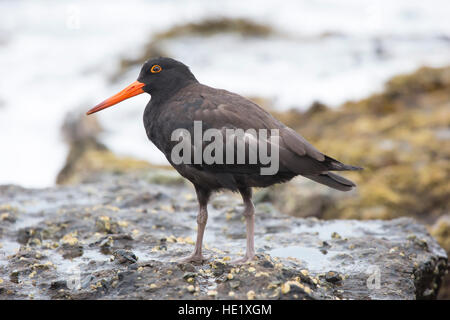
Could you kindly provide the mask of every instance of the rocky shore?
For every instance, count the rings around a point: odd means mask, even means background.
[[[180,180],[175,180],[170,171],[153,169],[124,174],[107,173],[91,176],[93,182],[36,190],[10,186],[0,186],[0,299],[245,299],[426,299],[435,298],[447,267],[447,255],[421,224],[407,217],[389,221],[323,220],[287,216],[263,200],[257,203],[256,240],[258,259],[254,262],[242,265],[230,265],[230,260],[242,254],[245,240],[245,228],[240,200],[236,195],[225,193],[216,195],[211,203],[206,235],[206,254],[209,258],[204,265],[180,264],[176,260],[192,251],[197,204],[193,188]],[[154,182],[155,176],[159,176],[158,185]],[[166,176],[165,182],[161,183],[161,177]]]
[[[367,170],[349,177],[359,183],[356,191],[341,193],[298,177],[289,183],[256,191],[254,199],[257,207],[256,236],[258,258],[254,263],[238,266],[229,263],[243,252],[245,234],[241,201],[236,195],[227,193],[216,195],[212,202],[206,236],[206,250],[209,260],[203,265],[179,264],[176,260],[192,251],[197,205],[192,187],[170,168],[116,155],[96,138],[101,129],[94,119],[69,115],[62,132],[70,148],[66,163],[57,178],[58,187],[37,190],[8,185],[0,187],[0,299],[241,299],[420,299],[447,298],[449,291],[447,255],[449,251],[449,156],[448,141],[450,90],[449,68],[423,68],[412,74],[395,77],[387,83],[385,91],[360,101],[350,102],[334,110],[318,102],[306,111],[270,112],[301,133],[317,146],[345,162],[363,165]],[[265,108],[274,109],[270,101],[254,97]]]
[[[257,206],[256,235],[258,258],[254,263],[240,266],[231,265],[229,261],[242,253],[245,235],[240,199],[229,193],[217,195],[212,202],[206,236],[208,262],[203,265],[180,264],[175,261],[192,250],[197,205],[192,187],[170,168],[114,154],[98,138],[101,128],[94,118],[69,114],[62,131],[69,148],[66,163],[56,179],[58,186],[42,190],[26,189],[13,185],[0,186],[0,299],[134,299],[225,299],[229,298],[264,299],[448,299],[450,295],[447,256],[450,252],[450,184],[450,143],[450,68],[423,67],[413,73],[394,77],[387,82],[383,91],[358,101],[350,101],[335,109],[317,101],[305,112],[296,108],[281,112],[275,101],[264,97],[250,97],[282,121],[299,132],[322,151],[344,162],[364,166],[364,172],[346,174],[359,186],[354,192],[342,193],[300,178],[287,183],[255,192],[254,200]],[[151,56],[171,55],[164,43],[197,36],[210,37],[219,34],[230,34],[254,38],[286,37],[277,30],[248,20],[223,18],[178,25],[162,31],[149,40],[141,55],[132,58],[124,57],[117,72],[110,77],[113,82]]]
[[[44,189],[28,189],[13,185],[0,185],[0,299],[371,299],[450,299],[450,281],[448,259],[450,247],[450,68],[423,67],[409,74],[401,74],[391,78],[379,92],[360,100],[347,102],[337,107],[316,100],[305,112],[303,107],[322,90],[358,92],[358,68],[381,74],[403,63],[404,54],[419,47],[445,49],[447,45],[431,46],[425,35],[408,34],[354,37],[351,33],[328,31],[316,34],[294,31],[260,19],[206,16],[200,19],[171,24],[151,35],[140,51],[124,54],[115,66],[108,62],[102,76],[114,84],[136,73],[144,61],[153,56],[175,56],[186,51],[204,66],[227,80],[233,74],[214,66],[212,62],[240,61],[240,66],[256,61],[267,67],[303,74],[302,60],[321,61],[297,84],[307,89],[289,98],[290,111],[280,102],[278,94],[266,89],[246,87],[247,92],[261,92],[268,95],[249,97],[286,124],[299,132],[319,149],[343,162],[363,166],[364,172],[343,174],[359,185],[353,192],[343,193],[300,178],[262,190],[255,190],[257,260],[243,265],[234,265],[229,262],[244,253],[245,231],[241,200],[235,194],[221,193],[212,198],[205,238],[208,261],[201,265],[177,263],[178,259],[190,253],[194,244],[197,204],[192,186],[170,168],[113,153],[98,136],[102,129],[95,118],[69,114],[62,132],[69,150],[65,164],[56,178],[56,186]],[[71,87],[83,92],[93,70],[103,64],[89,59],[89,65],[72,67],[83,72],[71,76]],[[311,75],[324,73],[346,60],[326,60],[335,54],[348,57],[352,64],[341,69],[343,77],[319,77],[320,85],[310,86]],[[54,110],[67,110],[71,105],[62,105],[56,95],[38,105]],[[218,59],[224,50],[213,50],[223,40],[229,52],[239,52],[239,59]],[[0,109],[20,106],[20,102],[0,98]],[[40,100],[43,92],[55,92],[55,81],[37,89]],[[4,128],[22,126],[22,116]],[[288,51],[290,55],[280,64],[279,53]],[[436,34],[435,38],[447,44],[448,36]],[[252,74],[257,68],[243,69],[240,74]],[[343,79],[344,86],[332,87],[339,82],[327,79]],[[258,55],[244,48],[257,48]],[[59,65],[54,55],[50,64]],[[47,151],[55,147],[48,140]],[[3,148],[6,156],[11,146]]]

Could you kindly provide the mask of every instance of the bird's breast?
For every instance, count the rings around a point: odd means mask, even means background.
[[[152,142],[165,154],[170,153],[172,145],[171,138],[172,132],[179,126],[180,122],[188,122],[188,116],[184,113],[178,111],[171,107],[171,104],[167,104],[156,105],[149,103],[144,112],[144,118],[143,116],[145,130],[148,138]]]

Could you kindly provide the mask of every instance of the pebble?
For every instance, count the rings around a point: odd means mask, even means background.
[[[342,238],[337,232],[333,232],[331,235],[332,238],[335,239],[341,239]]]
[[[285,284],[284,282],[281,286],[281,292],[284,294],[286,294],[290,292],[290,285],[287,281]]]
[[[332,271],[330,271],[326,273],[325,278],[326,281],[332,283],[336,283],[342,281],[342,279],[338,272]]]
[[[208,296],[216,296],[217,295],[217,291],[213,290],[209,290],[207,293]]]

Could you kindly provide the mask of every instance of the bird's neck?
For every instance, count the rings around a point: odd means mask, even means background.
[[[165,87],[159,88],[155,88],[151,93],[152,100],[153,102],[158,104],[166,101],[176,94],[182,89],[190,85],[198,82],[195,78],[187,80],[186,79],[180,80],[175,78]]]

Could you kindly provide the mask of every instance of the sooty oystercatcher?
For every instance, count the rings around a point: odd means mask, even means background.
[[[186,262],[203,262],[202,242],[208,215],[207,204],[212,192],[225,189],[239,192],[243,199],[247,233],[247,243],[245,256],[235,262],[245,262],[254,258],[254,207],[252,201],[252,187],[265,187],[278,183],[285,182],[299,175],[338,190],[347,191],[355,187],[354,183],[332,172],[336,171],[357,170],[361,168],[344,164],[320,152],[300,135],[273,117],[267,112],[251,101],[234,93],[200,84],[186,65],[173,59],[161,57],[145,61],[137,80],[123,90],[88,111],[87,114],[92,114],[133,96],[146,92],[152,96],[145,109],[143,119],[147,136],[164,154],[173,167],[184,177],[191,181],[195,188],[199,205],[197,220],[198,227],[196,245],[192,255],[182,260]],[[209,154],[218,161],[213,162],[202,159],[193,159],[209,144],[204,139],[197,145],[198,137],[191,141],[186,138],[206,133],[214,128],[219,133],[225,133],[223,144],[216,144],[214,150]],[[271,149],[267,153],[276,164],[276,171],[269,174],[262,174],[262,169],[269,166],[267,161],[263,162],[260,154],[254,151],[252,140]],[[192,161],[175,161],[173,150],[182,141],[186,148],[179,152],[179,158]],[[270,135],[263,138],[253,133],[247,134],[248,130],[270,130]],[[219,143],[221,138],[214,134],[210,134],[209,141]],[[228,132],[239,132],[245,131],[244,135],[233,134],[228,136]],[[235,143],[227,144],[226,137],[232,137]],[[238,141],[244,142],[244,149],[239,149]],[[248,155],[256,153],[256,162]],[[178,131],[184,133],[174,138],[174,133]],[[239,154],[245,152],[243,159],[239,162]],[[229,155],[231,156],[220,162],[220,155],[223,159]]]

